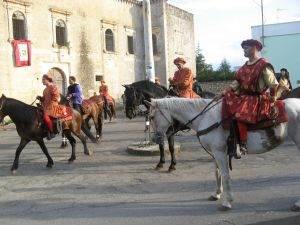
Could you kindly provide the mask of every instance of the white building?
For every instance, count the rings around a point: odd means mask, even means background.
[[[74,75],[84,90],[85,98],[98,92],[100,79],[106,79],[111,95],[118,99],[124,91],[122,84],[128,84],[145,78],[145,63],[142,1],[133,0],[46,0],[30,0],[26,1],[16,0],[3,0],[0,10],[0,59],[0,94],[3,93],[7,96],[19,99],[29,103],[33,101],[37,94],[41,94],[44,87],[41,82],[42,75],[50,72],[54,77],[63,94],[67,86],[68,76]],[[194,20],[192,14],[169,4],[166,0],[151,0],[153,50],[156,75],[160,77],[162,84],[167,84],[168,77],[173,75],[176,68],[173,64],[173,59],[178,56],[184,56],[187,60],[187,65],[195,72]],[[31,66],[16,66],[13,44],[14,40],[29,40],[31,44]]]

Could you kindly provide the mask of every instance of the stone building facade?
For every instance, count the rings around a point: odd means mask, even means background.
[[[37,94],[41,94],[44,87],[41,81],[42,74],[48,73],[53,76],[62,93],[64,93],[68,84],[68,77],[72,75],[76,77],[83,89],[86,98],[98,92],[100,80],[104,79],[109,86],[110,94],[118,100],[124,91],[122,84],[128,84],[145,78],[145,65],[143,21],[143,9],[141,1],[133,0],[59,0],[29,0],[25,1],[17,0],[2,0],[2,7],[0,7],[0,59],[0,94],[19,99],[29,103],[33,101]],[[168,77],[172,76],[176,68],[173,64],[173,59],[178,56],[184,56],[188,61],[187,66],[195,72],[195,52],[193,15],[168,3],[167,0],[151,0],[151,6],[155,69],[156,75],[160,77],[162,84],[167,85]],[[30,40],[31,46],[31,66],[17,67],[12,42],[18,39]]]

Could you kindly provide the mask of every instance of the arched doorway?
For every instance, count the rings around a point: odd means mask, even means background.
[[[54,81],[55,85],[56,84],[62,95],[66,95],[66,87],[67,89],[66,77],[64,73],[61,69],[57,68],[52,68],[46,73],[53,77]]]

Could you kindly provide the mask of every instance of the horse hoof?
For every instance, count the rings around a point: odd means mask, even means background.
[[[45,166],[48,168],[52,168],[53,167],[53,163],[49,163]]]
[[[73,163],[75,160],[75,158],[70,158],[68,161],[68,163]]]
[[[231,210],[231,207],[222,205],[223,206],[221,206],[217,209],[220,211],[227,211]]]
[[[13,169],[12,168],[11,173],[12,175],[16,174],[17,170]]]
[[[61,149],[65,149],[68,145],[69,144],[61,144],[60,147]]]
[[[216,201],[220,199],[216,197],[211,195],[208,199],[210,201]]]
[[[298,212],[300,212],[300,207],[295,205],[294,204],[291,208],[291,211]]]
[[[156,165],[155,170],[159,170],[163,168],[163,164],[157,164],[157,167]]]
[[[85,151],[84,154],[90,156],[92,155],[92,152],[90,151]]]
[[[168,170],[169,174],[170,173],[176,170],[176,168],[174,167],[170,168]]]

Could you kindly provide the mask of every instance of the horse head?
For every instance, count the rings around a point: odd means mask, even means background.
[[[152,128],[154,132],[153,138],[152,138],[155,143],[159,144],[163,143],[164,137],[167,131],[170,127],[171,126],[173,126],[173,119],[171,115],[167,110],[160,108],[156,100],[151,98],[151,102],[144,100],[144,104],[146,104],[149,109],[149,117]]]
[[[6,99],[6,97],[3,93],[0,99],[0,123],[1,123],[6,115],[7,115],[4,111],[4,106]]]
[[[131,85],[124,85],[125,89],[124,95],[125,97],[125,109],[126,115],[129,119],[133,119],[136,115],[137,108],[141,103],[141,96],[139,92]]]

